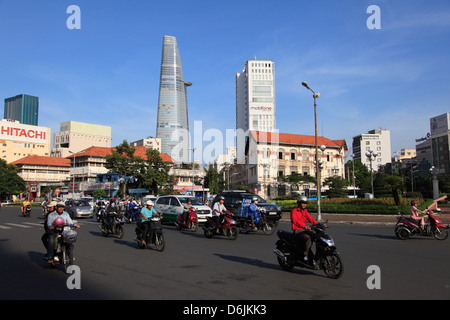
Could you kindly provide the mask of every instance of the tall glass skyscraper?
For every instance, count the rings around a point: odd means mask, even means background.
[[[16,120],[23,124],[33,125],[37,126],[38,124],[39,102],[39,98],[37,97],[24,94],[21,94],[16,96],[5,99],[4,112],[4,118],[9,119]]]
[[[157,127],[156,137],[161,139],[161,152],[169,155],[176,161],[180,161],[189,162],[189,132],[186,87],[192,84],[183,80],[183,76],[179,51],[176,39],[175,37],[166,35],[163,39],[163,44],[161,64]]]

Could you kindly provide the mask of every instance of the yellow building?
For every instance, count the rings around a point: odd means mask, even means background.
[[[51,128],[22,124],[18,121],[13,121],[4,119],[0,119],[0,158],[9,163],[30,155],[45,156],[50,156],[51,136]]]

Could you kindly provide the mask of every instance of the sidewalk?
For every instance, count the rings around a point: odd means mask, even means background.
[[[354,214],[322,213],[322,220],[324,221],[328,219],[328,224],[346,224],[387,225],[395,225],[397,222],[397,215],[372,215],[366,214],[362,215]],[[444,224],[450,224],[450,207],[441,207],[441,213],[435,213],[435,216]],[[290,212],[283,212],[281,221],[290,221]],[[311,216],[315,219],[317,219],[317,213],[311,213]]]

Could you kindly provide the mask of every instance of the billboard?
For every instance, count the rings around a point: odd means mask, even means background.
[[[10,121],[2,119],[0,122],[0,140],[7,140],[20,142],[42,144],[48,144],[50,141],[50,128],[23,124],[19,122],[14,121]]]
[[[430,125],[431,135],[434,135],[446,132],[449,130],[450,117],[450,113],[446,113],[432,118],[430,118]]]

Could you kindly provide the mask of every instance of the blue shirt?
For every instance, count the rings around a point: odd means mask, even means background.
[[[47,224],[48,227],[52,226],[55,220],[59,217],[60,217],[64,218],[65,222],[66,225],[70,225],[74,223],[73,222],[69,215],[65,210],[60,216],[55,210],[48,215]]]
[[[142,215],[146,218],[142,220],[144,221],[150,219],[151,217],[157,213],[153,207],[149,210],[149,209],[146,208],[148,207],[143,207],[141,211],[141,215]]]

